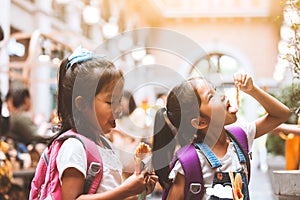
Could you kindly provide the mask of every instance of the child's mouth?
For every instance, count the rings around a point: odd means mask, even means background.
[[[115,120],[111,120],[111,125],[114,129],[116,127],[116,123]]]
[[[227,105],[227,111],[232,114],[236,114],[238,112],[238,108],[231,106],[230,102],[228,100]]]

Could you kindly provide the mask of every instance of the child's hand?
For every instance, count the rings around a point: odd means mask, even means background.
[[[146,190],[147,186],[147,184],[146,179],[147,181],[146,171],[142,171],[141,173],[137,175],[136,173],[135,173],[128,178],[123,182],[122,186],[125,186],[127,190],[130,194],[131,195],[136,195],[141,193]]]
[[[237,87],[244,92],[246,92],[246,93],[252,90],[254,86],[253,83],[252,77],[251,77],[246,74],[242,74],[238,73],[240,74],[235,74],[234,77],[234,82]]]
[[[146,187],[147,195],[152,193],[158,180],[158,176],[154,174],[156,173],[153,172],[146,175],[147,178],[146,179]]]

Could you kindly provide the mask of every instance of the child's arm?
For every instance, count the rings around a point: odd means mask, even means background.
[[[281,124],[274,129],[270,131],[270,133],[275,134],[277,134],[281,132],[287,135],[287,134],[292,133],[296,135],[300,136],[300,126],[295,124],[288,124],[285,123]]]
[[[83,174],[75,168],[68,168],[65,170],[64,171],[61,179],[62,183],[61,187],[62,191],[62,198],[63,200],[74,199],[79,196],[82,192],[84,187],[84,179],[85,179]]]
[[[184,195],[185,181],[185,177],[179,173],[177,173],[177,174],[168,194],[167,200],[174,200],[172,199],[180,200],[184,200]]]
[[[289,108],[273,97],[266,92],[254,85],[253,82],[252,78],[246,74],[238,74],[234,76],[235,85],[236,84],[239,88],[239,89],[251,96],[259,102],[264,108],[267,114],[261,117],[256,120],[256,133],[255,138],[259,137],[266,133],[267,133],[272,130],[279,125],[287,120],[290,114],[290,112]]]
[[[135,175],[135,174],[128,178],[123,184],[116,188],[110,191],[107,191],[102,193],[90,194],[81,195],[76,199],[79,200],[108,200],[106,199],[112,200],[131,199],[137,199],[137,195],[135,198],[135,195],[142,193],[146,188],[147,186],[145,174],[147,172],[143,171],[140,175]]]

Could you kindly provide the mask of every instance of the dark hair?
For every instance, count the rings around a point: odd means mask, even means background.
[[[0,40],[1,42],[4,38],[4,32],[0,24]]]
[[[12,98],[12,103],[14,107],[14,108],[18,108],[22,106],[23,105],[24,105],[26,98],[30,98],[30,93],[28,89],[28,88],[21,87],[19,88],[15,88],[10,90],[7,95],[7,98]]]
[[[82,133],[80,130],[86,130],[87,126],[86,119],[83,118],[78,110],[74,105],[75,99],[78,96],[82,96],[85,104],[92,106],[95,96],[106,86],[114,81],[124,80],[123,75],[121,71],[115,67],[113,63],[103,58],[98,57],[94,57],[86,61],[75,63],[66,70],[66,66],[68,62],[67,58],[63,60],[60,66],[58,77],[58,93],[57,97],[58,103],[57,111],[61,124],[61,129],[59,133],[56,137],[62,133],[70,129],[73,129],[82,134],[84,134],[88,137],[95,139],[95,137],[87,131]]]
[[[128,99],[128,107],[129,105],[128,112],[129,110],[128,114],[130,115],[137,107],[135,100],[131,92],[127,91],[128,90],[125,90],[123,95],[123,99],[124,98]],[[126,115],[125,113],[124,115]]]
[[[180,84],[174,87],[170,92],[167,97],[166,108],[162,108],[158,110],[155,117],[154,128],[153,155],[153,165],[156,173],[159,177],[159,182],[164,188],[168,187],[170,180],[168,179],[169,169],[169,164],[173,158],[176,145],[184,146],[185,145],[192,142],[196,134],[198,138],[204,137],[203,134],[192,126],[191,120],[200,116],[200,107],[201,103],[200,98],[196,90],[197,89],[194,83],[194,79],[191,79]],[[165,121],[169,119],[169,122]]]

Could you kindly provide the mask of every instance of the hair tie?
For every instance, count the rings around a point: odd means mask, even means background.
[[[165,107],[163,113],[165,121],[171,130],[173,135],[176,136],[178,131],[177,129],[172,123],[169,118],[167,114],[167,110]]]
[[[106,56],[102,56],[96,55],[92,52],[80,46],[79,45],[68,58],[68,63],[66,65],[66,70],[74,64],[77,63],[92,59],[93,57],[97,57],[101,58]]]

